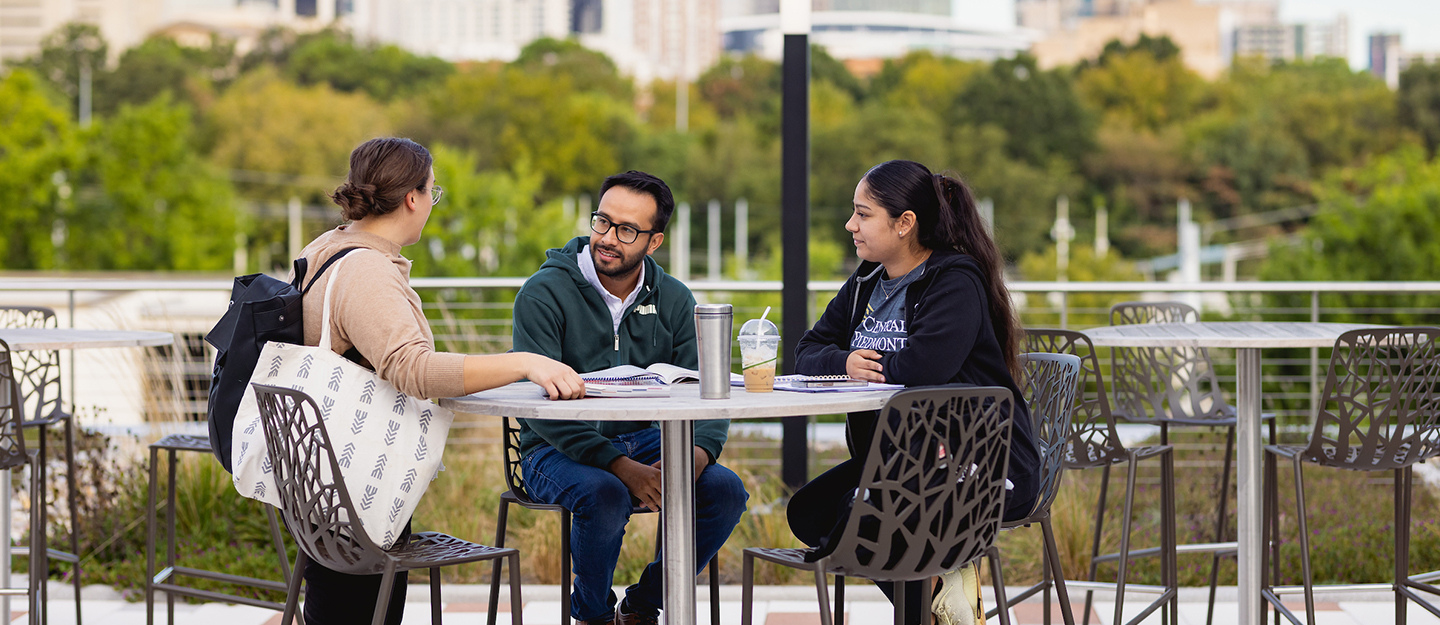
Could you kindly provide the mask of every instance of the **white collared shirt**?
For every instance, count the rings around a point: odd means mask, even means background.
[[[599,292],[611,315],[614,333],[618,334],[618,327],[626,309],[635,302],[644,284],[645,278],[643,260],[639,267],[639,278],[634,288],[623,301],[608,291],[599,281],[598,276],[590,250],[590,246],[585,245],[576,257],[581,272],[587,282]]]

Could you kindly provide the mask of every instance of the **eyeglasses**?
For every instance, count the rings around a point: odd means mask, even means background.
[[[631,244],[635,242],[640,234],[653,234],[661,232],[661,230],[641,230],[629,225],[615,225],[608,218],[598,213],[592,213],[591,230],[597,234],[604,235],[614,226],[616,230],[616,236],[622,243]]]
[[[444,191],[443,188],[437,185],[433,185],[428,189],[432,195],[432,206],[438,204]],[[417,188],[424,191],[424,186]]]

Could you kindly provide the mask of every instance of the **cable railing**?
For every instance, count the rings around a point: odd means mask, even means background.
[[[1440,281],[1332,282],[1051,282],[1015,281],[1008,285],[1024,326],[1081,329],[1108,324],[1108,307],[1121,301],[1180,299],[1198,307],[1207,320],[1371,321],[1404,319],[1411,324],[1440,324],[1440,296]],[[410,283],[420,294],[439,348],[478,354],[500,352],[510,349],[511,303],[524,277],[476,277],[472,278],[415,278]],[[144,275],[108,278],[0,277],[0,303],[33,304],[35,299],[49,300],[73,328],[78,309],[102,307],[124,296],[184,292],[228,293],[232,283],[225,279],[169,279]],[[1315,407],[1329,354],[1329,349],[1266,349],[1263,362],[1264,411],[1276,413],[1291,430],[1305,430]],[[781,281],[719,281],[693,280],[686,282],[699,301],[734,303],[737,318],[756,316],[768,305],[780,309]],[[811,280],[809,318],[812,323],[843,283],[839,280]],[[1233,350],[1210,350],[1220,379],[1232,401],[1235,371]],[[178,368],[196,379],[179,385],[195,394],[208,380],[210,362],[181,363]],[[1098,355],[1108,380],[1110,359],[1106,347]],[[187,414],[194,418],[195,398],[186,398]],[[75,387],[73,366],[69,368],[71,401]],[[127,320],[140,327],[146,320]],[[1364,295],[1364,302],[1350,301]]]

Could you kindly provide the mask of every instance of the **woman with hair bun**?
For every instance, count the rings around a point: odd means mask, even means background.
[[[347,179],[331,196],[348,222],[315,238],[301,253],[311,267],[320,267],[335,254],[349,249],[345,262],[320,275],[303,300],[306,345],[318,346],[322,333],[322,307],[329,280],[338,280],[331,298],[332,350],[371,369],[407,395],[428,399],[464,395],[526,379],[541,385],[552,399],[571,399],[585,396],[584,383],[570,367],[535,353],[472,355],[438,352],[418,295],[409,285],[411,262],[400,254],[401,248],[418,242],[424,226],[442,191],[435,183],[431,154],[420,144],[404,138],[374,138],[352,151]],[[313,562],[305,569],[306,597],[303,616],[307,625],[349,624],[371,622],[382,576],[352,576],[331,571]],[[404,573],[397,576],[386,617],[387,624],[399,625],[403,615],[407,583]],[[401,541],[409,535],[408,524]]]
[[[872,167],[855,187],[853,216],[845,223],[862,262],[797,347],[797,372],[809,375],[837,375],[910,387],[958,383],[1009,388],[1016,399],[1008,477],[1014,488],[1007,492],[1005,520],[1025,518],[1039,494],[1039,457],[1026,406],[1015,380],[1021,377],[1017,359],[1023,334],[1003,279],[1003,259],[980,218],[972,192],[962,180],[935,173],[913,161],[893,160]],[[786,511],[790,526],[801,542],[824,550],[836,530],[844,526],[874,432],[878,412],[848,414],[846,435],[852,457],[808,483],[793,496]],[[976,567],[971,566],[944,574],[930,605],[940,625],[964,625],[983,621]],[[923,605],[915,583],[906,599],[908,606]],[[907,625],[920,622],[920,610],[907,610]],[[876,582],[893,601],[894,583]]]

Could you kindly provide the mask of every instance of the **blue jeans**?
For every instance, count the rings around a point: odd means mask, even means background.
[[[530,495],[541,502],[561,505],[572,513],[571,544],[575,580],[572,594],[571,617],[580,620],[607,619],[615,612],[616,598],[611,588],[627,522],[638,503],[618,477],[607,470],[578,463],[546,443],[541,445],[522,458],[523,476]],[[737,474],[716,463],[703,470],[696,482],[696,559],[697,575],[725,543],[746,507],[748,494]],[[650,612],[662,606],[663,573],[659,556],[645,568],[638,582],[626,590],[628,606],[632,610]],[[660,459],[660,430],[651,428],[620,435],[611,440],[617,449],[636,462],[651,464]]]

